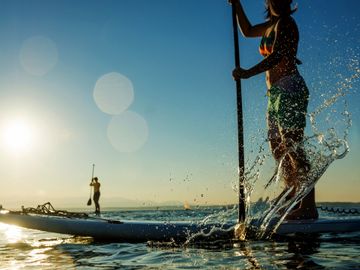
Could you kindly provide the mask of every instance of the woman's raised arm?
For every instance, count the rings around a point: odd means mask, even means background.
[[[242,33],[245,37],[257,37],[262,36],[270,25],[270,21],[269,21],[259,24],[253,26],[248,19],[241,4],[239,0],[228,0],[229,3],[235,7],[236,11],[237,19],[239,27]]]

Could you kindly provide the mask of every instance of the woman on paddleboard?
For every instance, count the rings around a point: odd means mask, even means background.
[[[266,78],[268,102],[267,114],[268,136],[271,150],[277,164],[281,164],[281,171],[287,187],[295,186],[292,196],[296,193],[296,189],[305,177],[310,168],[303,147],[304,131],[306,124],[306,117],[309,94],[308,89],[296,66],[301,63],[296,57],[299,39],[299,32],[295,21],[291,14],[297,10],[291,7],[292,0],[266,0],[266,21],[260,24],[252,25],[248,19],[239,0],[229,0],[230,4],[234,5],[236,12],[239,27],[245,37],[262,37],[259,48],[260,54],[265,57],[261,62],[248,69],[237,67],[233,72],[234,79],[246,79],[261,73],[266,72]],[[288,215],[286,219],[309,219],[318,217],[315,201],[315,193],[314,188],[302,201],[299,206]]]
[[[94,190],[93,198],[95,205],[95,214],[100,214],[100,207],[99,203],[100,193],[100,182],[99,182],[97,177],[93,177],[91,182],[90,185],[91,186],[93,186]]]

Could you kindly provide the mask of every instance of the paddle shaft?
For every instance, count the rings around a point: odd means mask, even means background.
[[[92,167],[92,173],[91,182],[93,180],[94,176],[94,170],[95,164],[93,164]],[[91,196],[92,186],[90,186],[90,198],[91,200]]]
[[[238,151],[239,173],[239,196],[238,219],[239,222],[244,222],[245,220],[246,205],[245,196],[245,188],[244,183],[245,180],[244,175],[244,147],[243,124],[242,103],[241,82],[239,78],[236,81],[237,118],[238,130]],[[234,38],[234,45],[235,67],[240,67],[240,56],[239,49],[238,32],[238,28],[236,14],[236,7],[233,3],[232,8],[233,34]]]

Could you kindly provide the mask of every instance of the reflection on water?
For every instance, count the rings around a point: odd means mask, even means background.
[[[1,259],[0,264],[0,269],[7,269],[11,270],[20,269],[51,269],[55,265],[66,265],[65,269],[75,265],[72,257],[66,253],[58,250],[57,246],[70,240],[56,237],[54,238],[38,238],[45,233],[25,229],[11,225],[7,225],[0,223],[0,255]]]
[[[17,227],[18,226],[0,224],[0,230],[1,228],[4,232],[6,239],[8,242],[9,243],[14,243],[19,242],[22,238],[23,237],[21,228]]]
[[[321,247],[321,242],[320,235],[314,234],[307,235],[299,234],[300,235],[289,237],[279,237],[279,235],[273,245],[282,245],[283,250],[280,253],[278,248],[276,255],[276,249],[274,249],[273,264],[275,265],[284,266],[288,269],[323,269],[324,267],[320,264],[316,262],[316,255],[319,251]]]
[[[316,262],[312,255],[318,253],[320,246],[320,240],[313,236],[310,238],[299,238],[277,239],[277,241],[261,242],[263,241],[247,242],[238,243],[233,247],[236,249],[235,254],[237,256],[242,256],[247,262],[247,267],[250,269],[267,269],[270,264],[272,269],[320,269],[324,268]]]

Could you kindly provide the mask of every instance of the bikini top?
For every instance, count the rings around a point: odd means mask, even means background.
[[[263,36],[260,43],[259,50],[260,54],[265,57],[269,56],[273,51],[273,47],[275,40],[275,32],[273,28],[270,33],[267,35],[263,35]],[[295,63],[299,65],[303,63],[297,58],[295,58]]]
[[[259,50],[260,54],[265,57],[269,55],[273,52],[273,47],[275,39],[275,32],[276,31],[272,30],[269,35],[266,36],[266,35],[263,36],[260,43]]]

